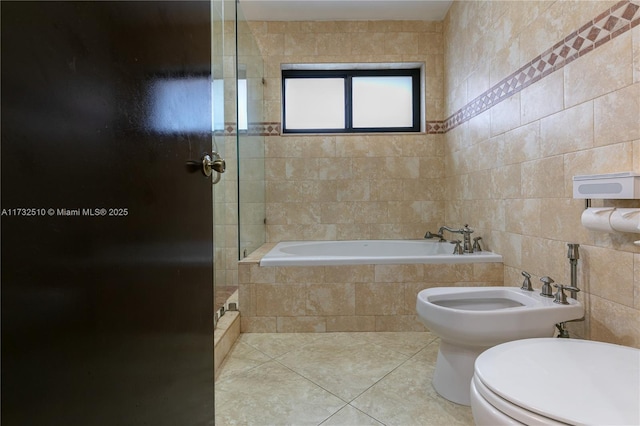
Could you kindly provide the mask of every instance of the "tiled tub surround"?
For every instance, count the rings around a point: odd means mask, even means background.
[[[400,239],[421,238],[427,229],[438,229],[443,223],[445,196],[443,135],[406,134],[312,135],[275,135],[281,120],[281,64],[312,63],[425,63],[425,97],[427,116],[437,119],[444,118],[444,96],[442,22],[414,21],[332,21],[326,22],[249,22],[265,61],[265,117],[264,130],[271,135],[265,137],[266,215],[267,242],[295,240]]]
[[[239,304],[241,311],[241,332],[329,332],[352,331],[425,331],[424,327],[417,318],[415,311],[416,298],[419,291],[425,288],[443,286],[494,286],[503,284],[503,263],[369,265],[260,267],[259,261],[275,244],[268,243],[239,263]]]
[[[579,299],[585,303],[587,321],[570,325],[573,334],[581,337],[640,347],[640,249],[633,245],[633,235],[589,232],[579,224],[584,202],[572,199],[572,176],[580,174],[640,171],[640,28],[635,1],[455,1],[443,22],[250,22],[265,61],[265,120],[272,125],[280,121],[280,63],[384,62],[405,61],[426,62],[427,121],[448,127],[428,130],[434,134],[408,135],[361,135],[271,136],[266,138],[266,164],[267,241],[323,239],[357,239],[414,238],[437,226],[469,223],[483,238],[484,244],[504,256],[506,286],[520,281],[520,271],[526,270],[534,275],[534,284],[540,276],[549,275],[561,283],[570,282],[566,242],[579,243],[581,256],[578,265]],[[504,90],[482,104],[473,102],[494,89]],[[561,53],[566,42],[574,50],[561,54],[552,65],[552,53]],[[640,207],[638,201],[628,201],[623,207]],[[526,88],[517,77],[529,78]],[[611,200],[593,202],[620,205]],[[539,56],[546,65],[532,61]],[[589,25],[600,29],[596,36]]]

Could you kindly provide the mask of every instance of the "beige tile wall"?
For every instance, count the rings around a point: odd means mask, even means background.
[[[503,263],[428,265],[417,264],[399,265],[357,265],[301,267],[259,267],[259,260],[272,245],[267,244],[261,249],[239,263],[239,305],[241,309],[241,332],[325,332],[358,331],[424,331],[425,327],[419,321],[415,312],[417,294],[422,289],[441,286],[490,286],[503,285]]]
[[[583,337],[640,347],[639,270],[640,248],[632,244],[640,234],[607,234],[585,230],[579,222],[585,201],[572,199],[572,177],[577,174],[640,171],[640,80],[638,76],[640,33],[636,27],[542,79],[477,117],[448,132],[446,136],[446,166],[447,184],[446,223],[467,221],[476,227],[487,243],[505,258],[505,285],[519,285],[519,272],[525,269],[537,277],[548,275],[566,284],[570,276],[566,242],[581,243],[578,275],[581,299],[587,307],[587,322],[570,327],[576,334]],[[520,2],[454,2],[444,23],[445,55],[445,85],[447,116],[462,107],[474,96],[496,83],[617,2],[524,1]],[[640,201],[593,200],[594,205],[619,205],[640,207]]]
[[[572,175],[640,170],[640,25],[594,50],[443,135],[420,135],[280,136],[266,138],[267,241],[301,239],[419,238],[427,229],[469,223],[484,240],[487,247],[505,256],[504,285],[519,285],[523,268],[537,277],[549,275],[561,283],[570,281],[566,242],[580,243],[579,279],[580,297],[587,307],[587,321],[570,326],[577,336],[640,347],[640,249],[632,244],[637,235],[592,233],[579,224],[584,201],[572,199]],[[252,29],[265,59],[265,121],[280,122],[280,64],[314,62],[425,62],[427,74],[427,120],[443,120],[616,2],[612,1],[455,1],[444,22],[251,22]],[[608,204],[640,207],[640,202],[594,201],[594,205]],[[271,330],[277,328],[277,318],[255,327]],[[290,323],[282,319],[281,327],[289,329]],[[322,327],[312,321],[304,327]]]
[[[442,135],[389,134],[385,135],[352,135],[282,136],[268,137],[266,141],[266,163],[267,241],[305,240],[421,238],[428,229],[437,229],[443,222],[445,205],[444,180],[444,148]],[[281,122],[281,83],[280,72],[282,63],[317,63],[420,62],[426,65],[425,97],[427,116],[434,120],[443,119],[444,96],[442,23],[419,21],[357,21],[353,22],[250,22],[265,62],[265,121]]]

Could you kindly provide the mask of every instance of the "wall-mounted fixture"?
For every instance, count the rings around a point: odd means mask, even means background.
[[[640,199],[640,174],[632,172],[615,173],[594,175],[579,175],[573,177],[573,198],[580,199],[591,199],[595,198],[606,199]]]
[[[592,175],[581,175],[573,177],[573,197],[577,199],[586,199],[585,210],[582,215],[581,222],[585,228],[596,231],[609,232],[619,232],[640,233],[640,208],[625,208],[607,207],[591,208],[590,198],[611,199],[640,199],[640,174],[633,172],[615,173]],[[640,246],[640,240],[633,243]]]

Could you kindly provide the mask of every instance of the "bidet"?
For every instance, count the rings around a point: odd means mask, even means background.
[[[482,352],[491,347],[509,341],[537,337],[553,337],[555,328],[555,324],[582,317],[584,312],[583,305],[575,299],[567,298],[567,305],[555,303],[553,298],[544,297],[537,291],[529,291],[514,287],[445,287],[431,288],[420,291],[417,298],[416,309],[419,318],[428,329],[440,338],[440,346],[433,381],[434,388],[442,396],[451,401],[465,405],[470,405],[470,385],[475,360]]]

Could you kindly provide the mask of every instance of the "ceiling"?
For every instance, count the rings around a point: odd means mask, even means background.
[[[438,21],[443,20],[453,0],[345,0],[341,1],[331,0],[239,0],[243,14],[248,21],[309,21],[364,20],[415,20]]]

